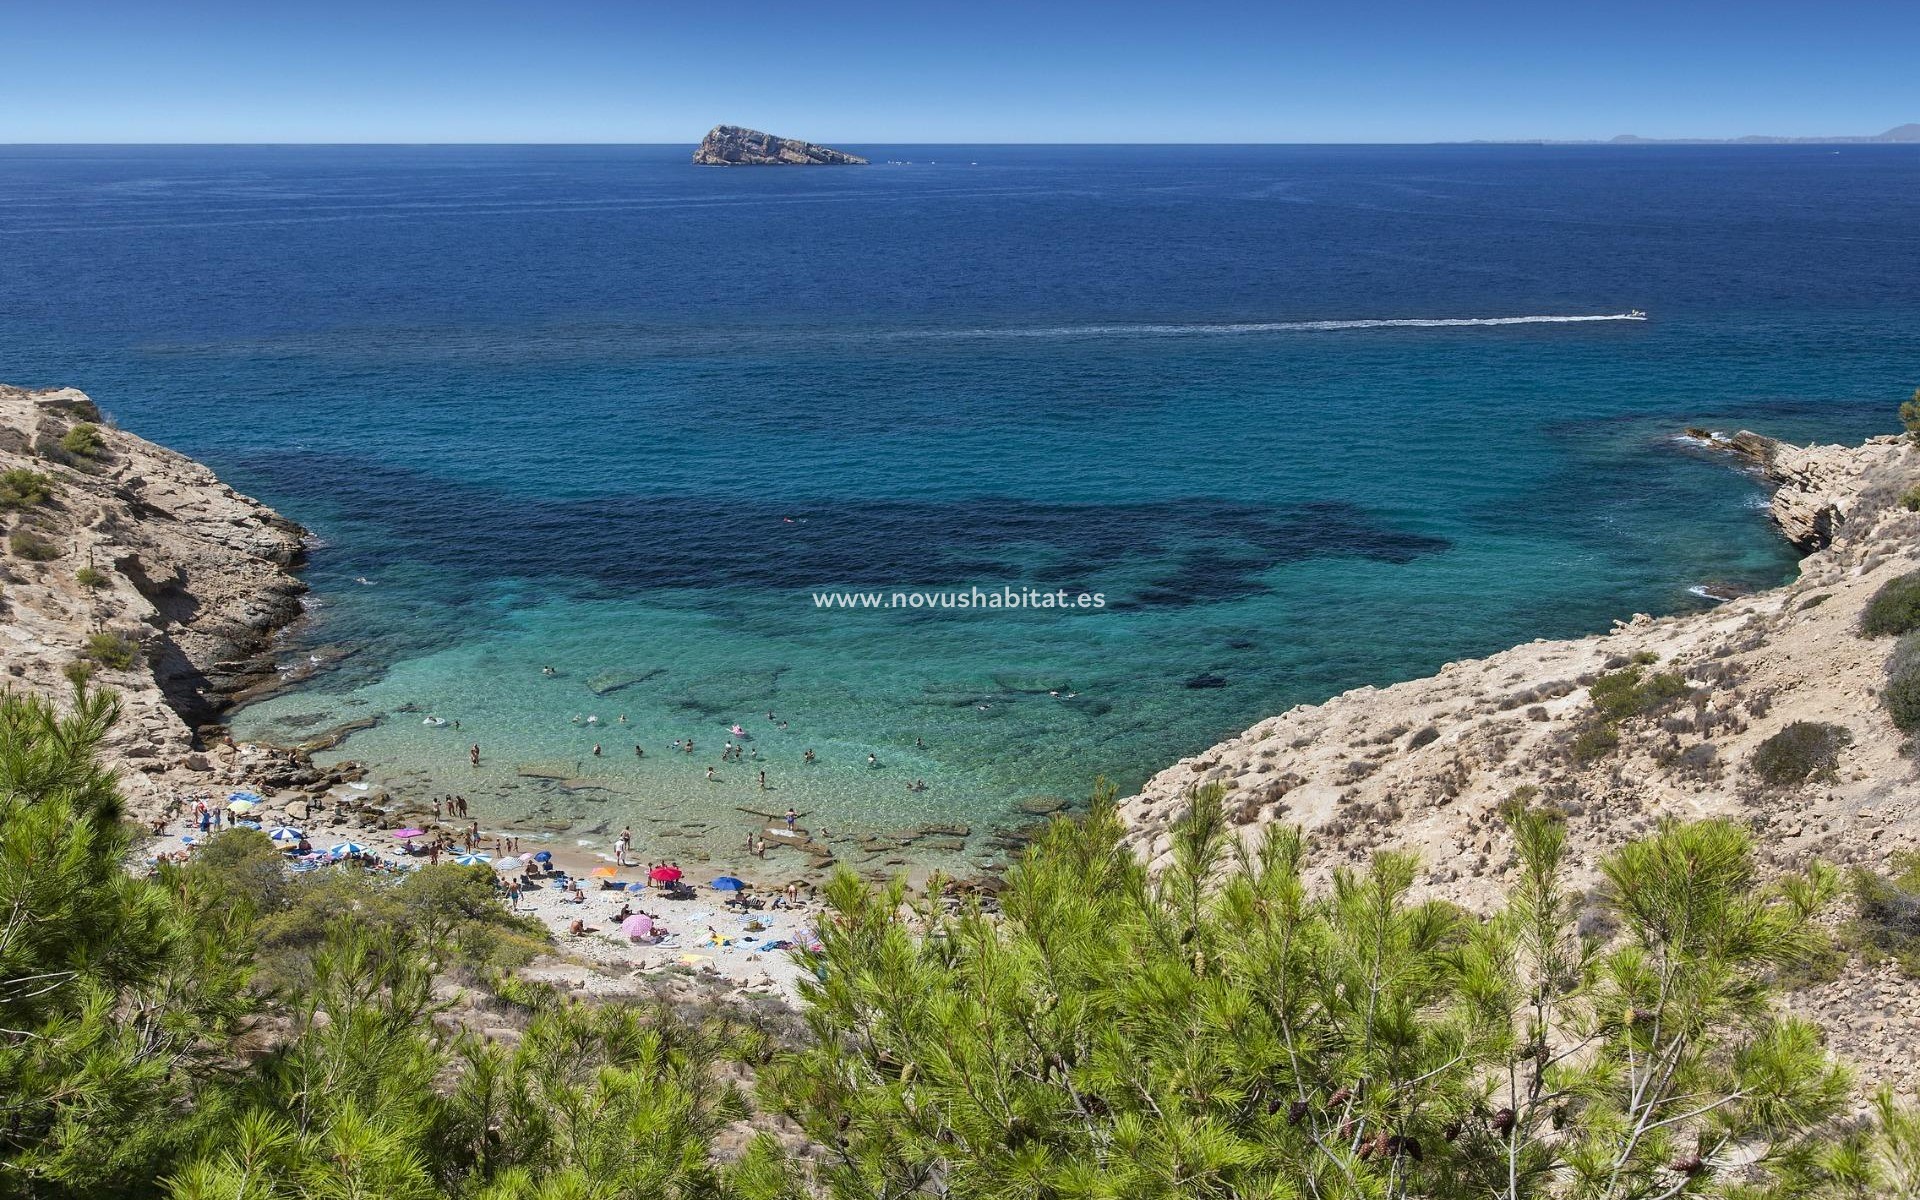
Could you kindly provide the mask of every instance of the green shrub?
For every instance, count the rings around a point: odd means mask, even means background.
[[[1898,502],[1900,506],[1910,511],[1920,511],[1920,484],[1915,484],[1904,491],[1899,498]]]
[[[1884,876],[1863,868],[1854,871],[1851,879],[1857,915],[1846,931],[1847,940],[1870,958],[1895,960],[1907,974],[1920,976],[1920,855],[1910,851],[1894,854],[1889,864],[1893,874]]]
[[[89,459],[96,458],[104,452],[105,444],[96,425],[88,422],[81,422],[71,427],[61,439],[60,447],[69,454]]]
[[[1901,403],[1898,414],[1903,426],[1916,442],[1920,442],[1920,388],[1916,388],[1912,398]]]
[[[27,561],[44,562],[51,561],[60,557],[61,552],[58,546],[31,530],[21,529],[13,532],[9,538],[9,546],[12,553],[17,557]]]
[[[1897,643],[1888,665],[1888,681],[1882,698],[1896,727],[1908,733],[1920,729],[1920,634],[1907,634]]]
[[[116,634],[103,632],[91,635],[88,639],[85,652],[87,658],[104,667],[123,670],[131,668],[136,661],[139,648],[136,642]]]
[[[1611,752],[1619,744],[1619,733],[1613,725],[1605,723],[1595,723],[1583,727],[1575,736],[1569,749],[1575,761],[1583,765],[1593,762]]]
[[[108,574],[88,565],[79,569],[76,573],[75,578],[78,583],[85,587],[94,588],[105,586],[109,580]]]
[[[1872,637],[1904,634],[1920,626],[1920,570],[1890,580],[1878,589],[1862,613],[1859,629],[1861,636]]]
[[[1793,722],[1763,741],[1751,759],[1752,770],[1766,784],[1776,787],[1789,787],[1801,784],[1811,777],[1831,779],[1838,764],[1838,752],[1852,741],[1851,732],[1843,726],[1819,722]]]
[[[13,468],[0,473],[0,509],[23,508],[46,502],[56,494],[55,482],[47,475],[24,468]]]
[[[1615,722],[1648,713],[1686,694],[1687,690],[1684,677],[1676,673],[1658,673],[1648,676],[1639,665],[1600,676],[1589,688],[1589,694],[1596,711],[1604,721]]]

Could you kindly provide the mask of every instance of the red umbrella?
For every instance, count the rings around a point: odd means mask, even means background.
[[[654,868],[650,873],[650,878],[657,882],[676,882],[682,878],[683,873],[679,868],[671,866],[660,866]]]

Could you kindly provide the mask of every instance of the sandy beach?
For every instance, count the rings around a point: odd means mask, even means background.
[[[625,868],[615,864],[614,856],[569,843],[522,838],[518,859],[550,855],[532,877],[515,868],[498,874],[502,880],[524,878],[524,889],[516,902],[502,892],[502,906],[538,919],[554,936],[553,957],[529,968],[529,976],[597,992],[622,990],[615,982],[637,973],[683,970],[709,976],[746,991],[770,994],[793,1003],[801,968],[788,951],[815,944],[813,929],[819,908],[811,882],[768,870],[768,862],[742,852],[743,864],[683,864],[692,898],[673,898],[668,888],[648,882],[648,867],[670,861],[656,849],[651,863],[646,845],[637,846]],[[402,873],[429,863],[429,855],[406,853],[409,842],[425,845],[441,834],[454,841],[454,850],[440,854],[443,863],[462,850],[461,822],[443,821],[368,830],[355,785],[342,784],[306,806],[309,816],[300,820],[285,812],[285,800],[265,799],[249,810],[226,815],[249,827],[298,829],[319,856],[342,845],[358,845],[384,869]],[[193,807],[196,797],[223,811],[231,795],[260,793],[249,787],[179,794],[180,806],[140,848],[140,859],[150,863],[159,855],[189,856],[208,839],[197,828]],[[652,916],[658,932],[654,939],[634,940],[621,932],[622,909]],[[483,828],[475,851],[496,862],[506,858],[505,840],[520,833]],[[739,893],[714,889],[710,881],[731,875],[749,885]],[[799,900],[791,907],[773,907],[790,882],[798,884]],[[564,882],[578,879],[585,899],[575,902]],[[421,828],[425,835],[405,840],[395,835],[403,828]],[[243,765],[261,751],[243,747],[236,755]],[[346,863],[319,866],[324,870],[368,869]],[[594,870],[612,870],[612,876],[593,877]],[[747,904],[727,903],[737,893]]]

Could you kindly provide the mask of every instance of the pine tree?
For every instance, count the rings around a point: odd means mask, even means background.
[[[139,1194],[206,1117],[184,1108],[196,1076],[208,1072],[248,1009],[245,956],[225,940],[222,925],[153,881],[128,876],[120,865],[129,843],[113,778],[95,763],[95,750],[119,713],[117,697],[80,685],[65,716],[43,699],[10,693],[0,696],[0,1195],[62,1196]]]
[[[832,1196],[1096,1197],[1665,1197],[1716,1190],[1734,1174],[1760,1183],[1809,1178],[1801,1166],[1845,1099],[1846,1081],[1808,1025],[1773,1013],[1769,974],[1809,946],[1809,918],[1833,887],[1830,871],[1761,885],[1744,833],[1723,822],[1677,825],[1622,850],[1604,865],[1620,933],[1604,947],[1578,935],[1576,906],[1561,884],[1564,832],[1551,814],[1509,809],[1521,866],[1506,908],[1486,920],[1413,894],[1417,864],[1395,853],[1309,888],[1305,839],[1287,828],[1243,844],[1226,823],[1218,788],[1199,791],[1174,834],[1170,866],[1152,879],[1126,848],[1111,809],[1100,803],[1084,822],[1056,821],[1007,878],[1002,917],[909,902],[900,886],[871,892],[849,876],[836,880],[807,999],[815,1043],[784,1061],[768,1090],[828,1153],[819,1181]]]

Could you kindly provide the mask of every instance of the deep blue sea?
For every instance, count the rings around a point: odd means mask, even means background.
[[[1615,617],[1704,605],[1687,589],[1711,581],[1768,586],[1793,572],[1753,481],[1674,442],[1687,423],[1840,441],[1883,431],[1920,378],[1920,147],[877,147],[869,169],[695,169],[687,147],[0,147],[0,380],[85,388],[124,426],[194,456],[314,531],[312,616],[283,657],[321,669],[304,685],[236,714],[241,735],[297,739],[347,719],[386,715],[343,747],[402,790],[467,793],[486,817],[566,822],[590,840],[631,819],[646,838],[691,829],[731,846],[752,809],[800,808],[837,833],[956,818],[985,831],[1023,797],[1084,794],[1100,772],[1124,785],[1267,714],[1533,638],[1604,630]],[[820,611],[817,590],[977,587],[1101,591],[1100,611]],[[718,761],[736,722],[749,732],[747,762]],[[1637,309],[1648,319],[1397,325],[1613,315]]]

